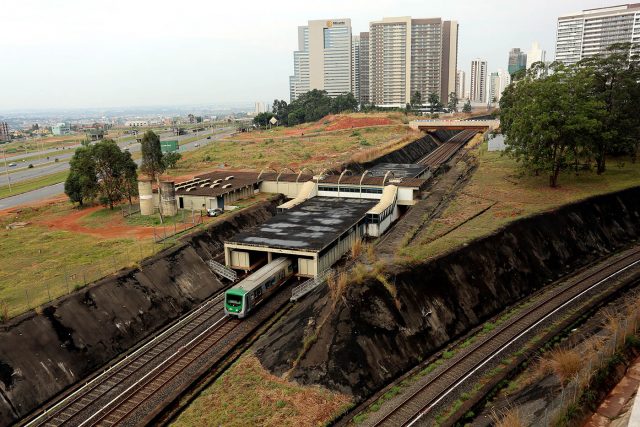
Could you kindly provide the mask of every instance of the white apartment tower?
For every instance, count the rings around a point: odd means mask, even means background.
[[[499,103],[502,96],[502,94],[511,81],[511,77],[508,72],[502,69],[498,69],[498,71],[491,74],[490,81],[489,101],[493,104],[494,103]]]
[[[612,44],[616,43],[629,42],[633,43],[635,51],[640,51],[640,3],[590,9],[559,17],[557,26],[556,43],[556,60],[568,64],[573,64],[584,58],[604,52]]]
[[[359,61],[358,65],[359,81],[359,102],[362,104],[370,104],[369,87],[369,74],[370,70],[369,65],[369,32],[361,32],[359,36]]]
[[[361,59],[360,54],[360,35],[352,37],[352,43],[351,70],[351,91],[356,99],[356,100],[360,101],[360,77],[359,68]]]
[[[487,61],[482,59],[473,59],[471,67],[470,101],[476,103],[487,103]]]
[[[457,70],[456,77],[456,88],[455,92],[458,99],[465,99],[466,97],[466,73],[462,70]]]
[[[537,41],[533,43],[531,49],[527,53],[527,59],[526,68],[529,69],[534,63],[539,62],[546,62],[546,51],[542,49]]]
[[[449,93],[454,92],[457,65],[458,25],[456,21],[443,21],[439,18],[425,19],[413,19],[409,17],[385,18],[370,23],[368,51],[369,51],[369,101],[375,105],[389,107],[403,107],[409,102],[413,93],[420,92],[424,101],[432,93],[437,93],[445,104]]]
[[[350,19],[336,19],[332,20],[315,20],[309,21],[307,26],[298,27],[298,49],[294,53],[294,75],[290,77],[290,94],[291,100],[312,89],[325,90],[331,96],[335,96],[352,91],[352,44],[351,23]]]

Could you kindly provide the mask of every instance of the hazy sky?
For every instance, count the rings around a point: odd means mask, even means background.
[[[0,111],[22,109],[240,103],[250,104],[258,99],[269,103],[275,98],[288,99],[288,79],[293,67],[292,53],[297,43],[296,27],[311,19],[351,18],[354,33],[367,30],[369,21],[388,16],[437,17],[457,20],[460,25],[458,69],[469,71],[471,58],[480,57],[488,59],[490,71],[507,67],[508,50],[513,47],[528,49],[535,39],[547,50],[548,59],[553,59],[556,21],[559,15],[589,8],[622,4],[622,1],[588,0],[452,0],[448,1],[410,0],[237,1],[187,0],[2,0],[0,26]]]

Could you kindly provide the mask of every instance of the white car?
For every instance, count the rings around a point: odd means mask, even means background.
[[[8,167],[9,166],[10,167],[14,167],[18,165],[15,163],[9,163]]]

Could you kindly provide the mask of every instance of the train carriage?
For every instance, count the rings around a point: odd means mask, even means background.
[[[285,282],[294,273],[292,261],[287,258],[281,257],[264,266],[242,281],[225,292],[225,300],[224,309],[225,313],[239,318],[243,318],[269,295]]]

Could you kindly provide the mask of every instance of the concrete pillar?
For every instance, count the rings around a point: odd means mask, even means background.
[[[268,263],[271,263],[273,258],[273,254],[271,252],[267,252],[267,259]]]
[[[166,216],[175,216],[177,213],[177,205],[175,193],[175,183],[172,181],[160,181],[161,199],[160,201],[162,214]]]
[[[141,215],[146,216],[152,215],[154,211],[154,205],[152,187],[152,179],[145,177],[141,177],[138,181],[138,186],[140,206],[140,211]]]

